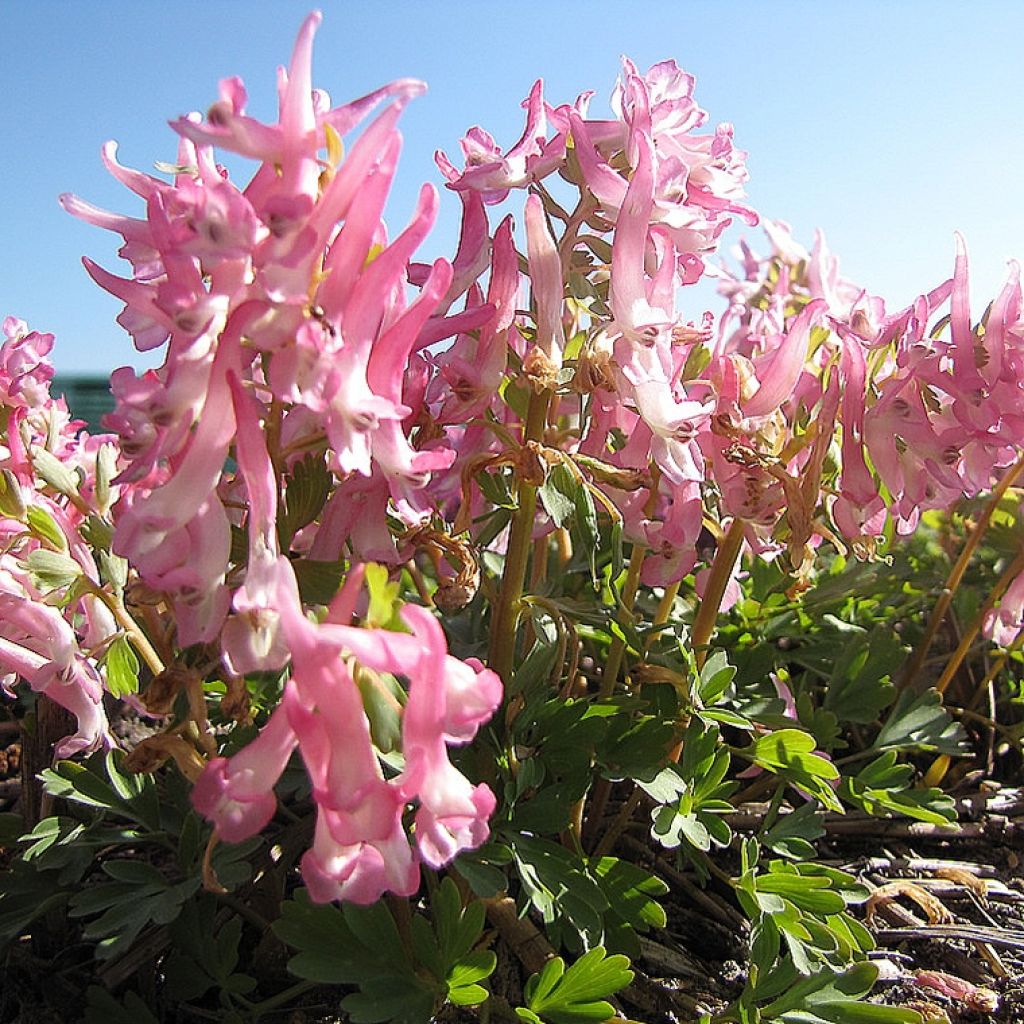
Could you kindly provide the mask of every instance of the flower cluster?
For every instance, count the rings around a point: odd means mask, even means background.
[[[397,119],[423,85],[404,79],[337,108],[310,81],[316,13],[304,21],[289,68],[279,75],[279,120],[266,125],[248,116],[242,81],[226,79],[210,111],[173,120],[180,144],[170,181],[120,166],[112,142],[102,150],[108,169],[144,203],[144,217],[119,216],[64,195],[70,213],[120,235],[131,275],[119,278],[86,259],[91,277],[126,304],[118,319],[142,350],[163,350],[158,370],[114,372],[110,438],[88,438],[49,395],[48,338],[8,319],[0,355],[0,394],[6,418],[0,502],[0,669],[69,708],[80,728],[58,753],[94,747],[108,738],[101,700],[114,646],[130,642],[153,677],[139,704],[156,717],[172,710],[160,694],[180,665],[218,677],[236,697],[257,673],[277,679],[282,694],[253,741],[230,756],[218,756],[200,681],[189,690],[190,731],[174,723],[146,749],[174,757],[195,782],[193,801],[223,841],[236,842],[263,830],[276,812],[275,784],[296,756],[309,776],[317,823],[301,872],[313,899],[365,902],[417,890],[420,862],[436,868],[485,841],[496,794],[462,773],[457,752],[495,712],[515,664],[518,604],[531,551],[541,580],[548,548],[567,554],[571,522],[590,506],[632,545],[633,584],[657,587],[666,610],[684,579],[703,589],[709,552],[732,551],[733,562],[717,565],[711,618],[733,594],[740,547],[766,559],[787,553],[795,592],[806,583],[823,542],[870,557],[888,522],[909,533],[924,510],[945,508],[998,482],[1021,456],[1022,328],[1018,268],[980,326],[971,327],[963,245],[951,279],[897,312],[842,277],[821,236],[808,253],[779,221],[765,224],[773,252],[762,259],[744,244],[738,273],[711,264],[722,232],[734,217],[758,222],[743,200],[744,158],[727,123],[708,131],[689,76],[669,61],[643,72],[625,59],[607,119],[590,115],[591,94],[551,107],[538,81],[527,96],[524,134],[506,151],[481,127],[462,139],[463,167],[439,152],[436,163],[462,207],[462,232],[453,261],[414,262],[439,207],[436,189],[424,185],[412,221],[392,238],[382,217],[401,146]],[[494,568],[490,666],[453,656],[438,616],[476,601],[483,571]],[[421,601],[380,622],[368,614],[363,580],[370,561],[416,581]],[[683,315],[689,286],[712,272],[729,304],[721,318]],[[1020,631],[1024,591],[1017,579],[987,623],[991,636],[1006,644]],[[217,161],[217,149],[257,161],[251,181],[239,188]],[[566,510],[541,490],[558,470],[576,489]],[[385,742],[375,728],[370,706],[389,706],[394,728]],[[310,593],[309,578],[329,574],[331,594]],[[950,299],[948,338],[931,322]],[[144,629],[129,611],[129,592],[146,608]],[[345,153],[341,139],[377,111]],[[523,202],[492,224],[498,206]]]
[[[205,118],[193,114],[171,123],[180,137],[177,174],[170,183],[118,166],[111,143],[103,156],[113,174],[146,202],[144,220],[101,211],[72,196],[61,197],[70,213],[121,234],[133,277],[120,279],[86,260],[91,276],[127,304],[119,319],[143,350],[166,345],[163,365],[140,376],[125,368],[112,375],[116,409],[108,419],[124,456],[111,546],[173,613],[177,645],[214,644],[229,676],[289,667],[282,702],[254,743],[232,759],[212,759],[198,780],[194,799],[225,840],[259,832],[274,812],[273,786],[296,746],[313,781],[318,813],[316,840],[304,863],[304,876],[315,898],[372,902],[385,890],[408,893],[418,884],[417,859],[404,831],[403,812],[413,802],[416,849],[433,866],[482,841],[495,799],[486,785],[473,786],[447,759],[447,744],[466,743],[500,700],[500,680],[480,665],[450,658],[440,626],[420,609],[402,613],[411,637],[351,626],[354,605],[318,623],[308,620],[288,554],[334,564],[351,548],[350,595],[363,557],[400,563],[398,544],[385,523],[389,508],[411,530],[422,525],[433,509],[425,485],[456,458],[449,445],[416,434],[407,371],[420,347],[493,317],[491,304],[449,323],[441,306],[454,272],[445,259],[426,269],[414,300],[407,301],[407,265],[436,216],[437,191],[424,185],[411,225],[390,240],[381,217],[400,151],[397,116],[422,84],[402,80],[339,108],[310,86],[312,41],[321,17],[314,13],[302,27],[289,69],[281,75],[279,123],[264,125],[246,115],[243,83],[228,79]],[[411,682],[402,718],[404,770],[386,780],[373,745],[356,678],[369,672],[398,674]],[[289,532],[277,501],[279,482],[311,455],[320,458],[330,496],[300,532]],[[215,159],[215,147],[255,159],[261,164],[244,190],[236,187]],[[384,108],[341,160],[341,138],[383,102]],[[248,533],[248,557],[241,566],[231,560],[231,527]],[[232,452],[239,470],[224,471]]]
[[[725,276],[722,289],[732,300],[731,316],[722,319],[720,345],[748,359],[766,333],[783,325],[790,333],[811,308],[819,308],[823,327],[811,364],[800,368],[805,377],[812,373],[842,394],[823,430],[820,405],[816,429],[819,434],[841,433],[842,455],[835,496],[829,502],[829,511],[840,534],[858,546],[882,535],[888,513],[900,534],[911,534],[924,511],[950,508],[961,498],[972,497],[994,486],[1019,457],[1022,442],[1021,295],[1018,264],[1012,262],[1008,280],[980,326],[972,327],[969,308],[967,255],[963,241],[957,237],[954,275],[897,312],[888,313],[884,301],[843,278],[820,233],[810,253],[797,244],[783,223],[768,226],[774,253],[760,260],[745,246],[743,277]],[[940,316],[947,299],[949,312]]]
[[[104,437],[92,437],[79,431],[83,424],[70,419],[65,401],[52,399],[49,386],[54,372],[47,358],[54,336],[28,330],[26,323],[9,316],[2,323],[4,340],[0,347],[0,395],[5,423],[0,455],[0,683],[9,694],[18,677],[76,717],[78,730],[61,742],[56,753],[61,756],[95,748],[111,740],[103,705],[105,679],[95,657],[118,631],[110,609],[100,597],[101,576],[92,551],[81,535],[88,510],[83,494],[102,507],[114,496],[109,485],[113,468],[113,449]]]

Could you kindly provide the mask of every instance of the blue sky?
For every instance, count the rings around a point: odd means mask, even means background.
[[[1002,279],[1006,258],[1024,255],[1024,59],[1024,5],[1013,2],[747,2],[566,0],[516,3],[393,0],[379,3],[324,2],[313,78],[340,103],[400,75],[420,77],[431,87],[403,116],[405,151],[388,219],[394,228],[406,220],[421,180],[440,181],[431,157],[438,146],[453,154],[466,127],[479,122],[507,146],[522,126],[521,102],[534,78],[543,77],[550,102],[569,100],[585,88],[598,90],[592,111],[604,112],[623,52],[643,67],[669,56],[697,75],[697,99],[715,121],[733,121],[738,144],[749,151],[751,203],[766,216],[787,219],[807,244],[822,226],[848,275],[899,305],[943,279],[952,269],[954,229],[965,233],[971,254],[975,312],[980,313]],[[106,176],[98,156],[103,140],[118,139],[122,161],[144,169],[175,156],[175,140],[166,119],[212,102],[219,77],[240,73],[248,86],[252,113],[273,117],[275,67],[288,59],[295,32],[310,5],[289,0],[175,1],[0,0],[0,41],[4,55],[0,115],[0,315],[12,313],[58,335],[54,356],[60,372],[103,371],[140,360],[114,319],[121,305],[90,282],[78,260],[86,253],[120,274],[113,236],[69,218],[57,205],[57,194],[70,190],[99,205],[138,215],[137,199]],[[451,254],[457,232],[457,203],[449,196],[424,257]],[[695,295],[694,317],[709,303]]]

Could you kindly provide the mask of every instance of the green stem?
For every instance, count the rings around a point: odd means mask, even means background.
[[[248,1010],[257,1017],[276,1009],[309,990],[315,987],[317,983],[309,980],[303,980],[293,985],[287,989],[258,1003],[251,1003],[246,1000]]]
[[[618,620],[624,626],[631,618],[639,585],[642,566],[646,553],[646,548],[640,544],[635,544],[632,550],[626,578],[624,583]],[[600,691],[600,696],[603,700],[612,694],[622,662],[625,650],[625,640],[619,636],[615,636],[610,647],[608,657],[602,677]]]
[[[518,482],[518,506],[512,523],[497,604],[492,621],[488,662],[489,667],[499,675],[506,684],[510,682],[514,658],[518,606],[523,590],[536,513],[537,487],[521,478]],[[540,441],[543,437],[551,395],[551,391],[531,392],[523,440],[524,445],[530,441]]]
[[[743,520],[734,518],[717,549],[706,586],[704,596],[699,605],[691,633],[691,648],[695,654],[698,668],[702,668],[707,658],[708,650],[724,595],[743,544]]]

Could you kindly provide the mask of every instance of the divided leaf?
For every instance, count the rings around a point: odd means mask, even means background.
[[[606,999],[631,983],[634,975],[625,956],[619,955],[608,956],[602,947],[596,947],[581,957],[567,969],[562,958],[556,957],[548,961],[542,970],[527,981],[524,991],[527,1007],[516,1010],[521,1020],[534,1024],[540,1021],[550,1024],[588,1024],[605,1021],[615,1013],[614,1008]]]

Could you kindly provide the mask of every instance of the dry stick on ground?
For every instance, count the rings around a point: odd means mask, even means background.
[[[959,824],[937,825],[922,822],[851,816],[826,816],[822,823],[827,833],[835,835],[850,835],[862,838],[878,837],[940,842],[952,840],[1000,843],[1007,846],[1024,848],[1024,821],[1013,821],[1000,814],[994,814],[982,821]],[[721,816],[722,820],[738,831],[751,831],[757,828],[764,815],[740,812]]]
[[[821,861],[827,864],[835,864],[857,870],[885,873],[893,871],[933,873],[939,870],[954,868],[965,870],[980,878],[996,878],[1000,871],[993,865],[957,860],[937,858],[877,856],[853,861]]]
[[[957,939],[972,942],[982,942],[1011,949],[1024,950],[1024,931],[988,927],[966,924],[922,925],[900,928],[888,928],[878,929],[874,934],[879,941],[896,943],[911,939]]]
[[[976,901],[971,891],[961,884],[951,880],[940,878],[916,877],[912,880],[921,888],[952,902],[969,902],[976,905]],[[986,899],[993,904],[1015,904],[1024,903],[1024,894],[1005,886],[989,884]],[[890,875],[878,875],[879,878],[891,879]]]

